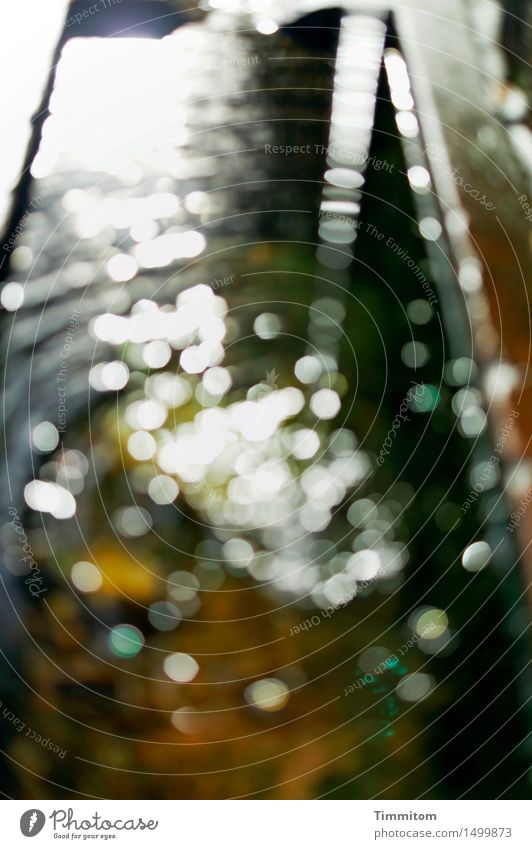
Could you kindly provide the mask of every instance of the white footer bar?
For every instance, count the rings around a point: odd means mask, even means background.
[[[411,801],[186,801],[136,800],[96,801],[18,801],[1,802],[2,844],[8,848],[31,845],[36,848],[71,844],[162,849],[189,846],[205,849],[230,847],[234,849],[283,849],[294,846],[312,849],[364,849],[371,846],[416,849],[434,849],[452,846],[502,846],[511,849],[528,849],[531,845],[528,803],[519,801]],[[35,844],[27,843],[35,836]]]

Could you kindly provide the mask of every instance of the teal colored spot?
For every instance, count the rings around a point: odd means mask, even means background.
[[[415,412],[423,413],[428,412],[432,412],[439,404],[441,400],[441,396],[437,388],[431,384],[420,384],[413,386],[409,393],[409,399],[408,403],[410,408]]]
[[[133,626],[129,625],[119,625],[112,629],[109,639],[109,644],[112,651],[119,657],[128,658],[136,656],[140,651],[144,644],[144,638],[141,632]]]
[[[390,669],[394,669],[399,664],[399,660],[396,658],[392,659],[387,660],[387,667]]]
[[[394,698],[390,697],[386,703],[386,715],[392,718],[398,716],[399,712],[398,704]]]

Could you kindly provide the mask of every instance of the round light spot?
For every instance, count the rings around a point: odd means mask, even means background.
[[[491,558],[492,553],[489,544],[484,541],[476,541],[467,547],[463,553],[462,558],[462,564],[465,569],[470,572],[479,572],[487,566]]]
[[[413,673],[405,676],[397,685],[396,690],[397,694],[403,701],[412,702],[416,702],[422,700],[430,693],[434,686],[434,678],[430,675],[423,673]]]
[[[225,575],[224,570],[220,567],[218,563],[203,561],[196,565],[194,571],[199,580],[202,587],[210,590],[219,588],[223,583],[225,579]]]
[[[432,412],[439,404],[441,399],[440,394],[437,388],[431,384],[417,384],[408,392],[408,405],[411,410],[418,413]]]
[[[399,132],[406,138],[413,138],[417,136],[419,132],[419,127],[417,119],[413,112],[409,111],[399,111],[396,115],[396,121]]]
[[[317,381],[321,377],[323,369],[319,359],[313,356],[304,356],[296,362],[294,370],[296,376],[299,381],[304,384],[309,384]]]
[[[463,415],[465,413],[469,410],[475,410],[482,403],[482,397],[480,391],[469,386],[457,391],[453,397],[452,402],[452,409],[457,416]]]
[[[373,646],[364,651],[359,657],[358,664],[362,672],[371,675],[379,675],[386,671],[394,666],[394,657],[388,648],[380,646]]]
[[[148,511],[143,508],[134,506],[118,509],[114,515],[114,523],[117,529],[123,536],[130,537],[138,537],[143,535],[148,532],[152,525],[152,519]]]
[[[159,475],[151,480],[149,484],[148,491],[149,495],[156,504],[163,505],[170,504],[176,499],[179,493],[179,488],[177,482],[171,477],[167,475]]]
[[[231,386],[232,382],[231,375],[227,369],[219,367],[214,367],[207,370],[203,376],[202,380],[205,390],[213,396],[220,396],[226,393]]]
[[[441,235],[442,231],[442,227],[439,221],[432,217],[424,217],[419,223],[419,230],[422,237],[428,241],[437,241]]]
[[[341,406],[341,402],[339,396],[335,391],[327,389],[321,389],[313,395],[310,401],[310,408],[315,415],[322,419],[328,420],[333,419],[339,413]]]
[[[450,361],[445,365],[444,374],[447,383],[453,386],[463,386],[468,384],[476,378],[478,371],[477,367],[474,361],[466,357],[462,357]]]
[[[222,548],[223,557],[232,565],[238,568],[244,568],[250,564],[254,555],[254,550],[250,543],[245,540],[239,538],[235,538],[225,543]]]
[[[112,280],[119,282],[124,282],[132,279],[138,271],[138,264],[134,258],[126,254],[118,254],[112,257],[111,257],[107,264],[107,271]]]
[[[154,628],[160,631],[166,632],[174,630],[179,624],[182,618],[179,608],[175,605],[166,601],[160,601],[151,605],[148,612],[148,619]]]
[[[157,445],[155,440],[152,435],[145,431],[137,431],[129,437],[128,444],[128,451],[133,458],[140,461],[147,460],[153,457],[156,451]]]
[[[474,465],[470,473],[470,481],[472,486],[478,491],[484,491],[496,486],[500,479],[500,468],[491,460],[486,459]]]
[[[192,258],[200,254],[206,246],[207,242],[203,234],[196,231],[192,230],[178,235],[176,241],[175,258],[182,258],[180,257]]]
[[[428,301],[421,299],[415,299],[407,305],[407,314],[409,319],[413,324],[420,325],[425,325],[431,320],[434,314],[433,308]]]
[[[186,210],[193,214],[198,215],[207,210],[209,203],[209,196],[205,192],[197,191],[193,191],[186,196],[184,203]]]
[[[194,600],[200,588],[198,578],[192,573],[184,571],[176,571],[169,576],[168,581],[168,593],[176,602],[186,602]]]
[[[356,528],[370,524],[372,520],[377,519],[377,509],[375,503],[369,499],[361,499],[354,502],[350,506],[347,513],[347,520]]]
[[[487,418],[485,412],[479,407],[469,407],[462,415],[459,421],[459,430],[465,437],[472,438],[479,436],[487,427]]]
[[[43,453],[48,453],[54,450],[57,446],[59,442],[59,434],[55,426],[50,422],[44,421],[34,427],[32,434],[32,440],[34,445],[37,450]]]
[[[103,579],[100,571],[95,564],[88,562],[81,561],[74,564],[71,570],[71,578],[72,582],[77,589],[83,592],[88,593],[95,592],[101,587]]]
[[[56,483],[67,490],[74,495],[80,494],[83,491],[85,483],[83,474],[78,467],[64,462],[61,465],[57,473],[56,479]]]
[[[281,323],[279,317],[273,313],[263,313],[255,319],[253,327],[254,331],[258,337],[265,340],[269,340],[275,338],[281,330]]]
[[[331,220],[323,220],[319,227],[318,236],[324,241],[336,244],[349,244],[355,240],[356,236],[356,231],[351,223]]]
[[[425,639],[435,639],[443,635],[447,629],[449,623],[447,615],[443,610],[434,608],[425,611],[416,619],[415,630],[418,635]]]
[[[316,432],[309,429],[300,429],[293,436],[293,440],[291,453],[296,459],[301,460],[309,459],[316,454],[320,447],[320,441]]]
[[[357,551],[357,552],[350,556],[348,561],[347,568],[348,574],[358,581],[370,581],[376,578],[380,571],[381,565],[379,556],[375,551],[368,549]]]
[[[122,389],[126,386],[129,379],[129,369],[123,362],[117,361],[99,364],[91,369],[89,373],[89,383],[98,391],[118,391]]]
[[[24,287],[19,283],[12,282],[7,284],[2,288],[0,296],[0,302],[5,309],[9,311],[15,311],[21,307],[24,301]]]
[[[139,629],[131,625],[120,625],[113,628],[109,637],[109,644],[113,653],[122,658],[130,658],[135,656],[139,653],[143,646],[145,641],[143,636]]]
[[[407,173],[410,184],[414,190],[427,190],[430,184],[430,174],[423,166],[413,166],[409,168]]]
[[[347,268],[353,262],[353,249],[348,245],[343,245],[341,249],[337,249],[327,244],[317,246],[316,257],[320,264],[327,268],[339,270]]]
[[[163,368],[169,361],[172,354],[172,350],[169,344],[163,340],[155,340],[145,345],[143,352],[143,360],[149,368]]]
[[[166,405],[161,402],[153,400],[148,400],[139,403],[136,409],[136,417],[139,425],[147,430],[154,430],[160,428],[166,420],[168,413]]]
[[[478,259],[472,257],[465,260],[460,264],[458,274],[459,282],[463,290],[469,293],[476,293],[481,289],[483,280],[482,271],[482,267]]]
[[[155,400],[135,401],[127,407],[125,414],[126,421],[132,428],[149,431],[159,429],[164,423],[168,415],[168,410],[166,406],[163,402]]]
[[[257,708],[264,711],[271,712],[282,709],[287,703],[289,698],[289,689],[281,680],[270,678],[254,682],[247,687],[245,691],[245,696],[248,703]]]
[[[157,236],[159,229],[157,222],[152,219],[142,219],[132,224],[130,231],[131,238],[138,243],[152,240]]]
[[[19,272],[28,270],[34,260],[34,254],[31,248],[24,245],[20,245],[11,253],[11,266],[15,271]]]
[[[209,359],[208,352],[202,346],[192,345],[182,351],[180,358],[180,364],[184,371],[190,374],[198,374],[204,371],[209,366]]]
[[[179,208],[179,203],[178,199],[173,193],[167,192],[156,192],[144,199],[144,205],[147,213],[152,219],[163,218],[173,218],[176,214]]]
[[[337,187],[349,189],[356,189],[361,187],[364,182],[364,178],[360,172],[354,169],[346,168],[334,168],[326,171],[324,177],[327,182]]]
[[[263,19],[256,24],[256,28],[258,32],[265,35],[269,35],[273,34],[278,31],[279,27],[277,23],[272,19]]]
[[[70,518],[76,513],[76,501],[72,494],[62,487],[56,484],[46,481],[34,480],[27,484],[24,489],[24,498],[30,509],[41,512],[46,512],[61,520]]]
[[[199,729],[200,721],[195,708],[190,706],[184,706],[172,712],[171,721],[173,726],[179,731],[184,734],[190,734]]]
[[[407,367],[416,369],[426,364],[429,358],[429,348],[424,344],[417,341],[411,341],[402,346],[401,357],[404,363]]]
[[[170,679],[179,683],[186,683],[192,681],[196,676],[199,670],[199,665],[190,655],[183,653],[174,653],[165,658],[163,667],[166,674]]]
[[[184,404],[190,398],[192,393],[191,388],[187,380],[179,376],[162,373],[150,377],[146,385],[150,393],[169,407],[178,407]]]

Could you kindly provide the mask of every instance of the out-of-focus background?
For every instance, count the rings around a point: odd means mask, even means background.
[[[203,0],[195,7],[158,0],[107,0],[46,3],[26,1],[0,12],[4,157],[0,168],[1,282],[0,333],[4,366],[2,506],[0,740],[4,760],[0,790],[7,798],[527,798],[530,792],[529,553],[532,489],[529,351],[531,26],[530,4],[420,0],[384,4]]]

